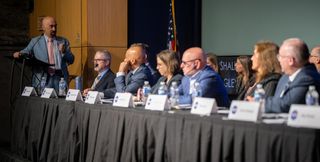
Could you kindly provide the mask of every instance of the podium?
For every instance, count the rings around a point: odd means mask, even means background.
[[[18,59],[15,58],[11,55],[13,54],[7,54],[3,57],[10,59],[12,62],[11,66],[10,79],[10,103],[14,102],[13,101],[12,98],[13,84],[13,80],[15,72],[15,65],[16,67],[17,63],[21,63],[21,73],[19,79],[19,93],[20,95],[23,89],[23,85],[25,73],[25,66],[36,67],[41,67],[45,69],[49,66],[55,66],[39,60],[34,57],[30,58],[26,57],[21,57]],[[32,80],[34,75],[32,71],[31,79],[30,83],[32,84]],[[40,78],[36,78],[40,81],[42,79]]]

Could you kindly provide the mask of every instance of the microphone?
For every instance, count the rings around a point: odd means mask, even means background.
[[[31,54],[30,52],[26,53],[21,53],[20,51],[20,57],[24,58],[25,59],[29,59],[34,57],[34,55],[33,50],[36,44],[38,44],[39,41],[44,34],[42,33],[35,42],[32,46],[31,49]]]

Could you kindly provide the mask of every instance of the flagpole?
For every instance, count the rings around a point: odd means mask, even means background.
[[[171,9],[172,13],[173,22],[174,34],[174,43],[175,41],[174,49],[175,53],[176,51],[177,44],[177,40],[176,35],[177,37],[176,32],[176,25],[175,21],[176,23],[175,16],[175,6],[174,8],[175,4],[174,6],[174,0],[171,0],[171,2],[172,6],[171,4],[172,10]]]

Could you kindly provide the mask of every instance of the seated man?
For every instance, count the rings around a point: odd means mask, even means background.
[[[200,84],[201,93],[201,97],[206,97],[215,98],[218,106],[222,106],[226,107],[229,106],[229,101],[226,89],[222,80],[220,76],[210,67],[206,65],[206,56],[203,50],[197,47],[193,47],[186,50],[183,55],[182,60],[181,67],[185,76],[183,77],[181,85],[179,87],[179,91],[180,95],[179,102],[181,104],[192,104],[192,92],[194,87],[194,83],[197,82]]]
[[[315,85],[318,93],[320,89],[320,76],[317,71],[314,65],[308,63],[309,55],[309,51],[307,45],[301,40],[297,38],[292,38],[284,41],[279,50],[278,59],[280,63],[282,71],[284,74],[280,79],[277,86],[275,94],[273,97],[267,97],[265,105],[266,112],[279,113],[286,113],[289,111],[291,104],[305,104],[305,96],[308,90],[309,85]]]
[[[126,55],[124,61],[120,64],[119,69],[119,73],[118,71],[117,76],[114,80],[116,88],[106,90],[104,93],[105,97],[109,98],[113,98],[116,92],[127,92],[131,93],[135,95],[138,89],[144,85],[144,81],[149,81],[150,85],[154,84],[152,76],[150,70],[146,67],[144,63],[145,59],[144,47],[139,44],[135,44],[137,45],[133,45],[127,50]]]
[[[107,51],[97,51],[94,57],[94,69],[97,73],[98,71],[98,75],[95,79],[91,87],[84,90],[83,94],[86,95],[87,95],[88,91],[96,91],[103,92],[107,89],[116,87],[114,83],[115,75],[111,70],[110,68],[111,62],[111,56],[109,52]]]
[[[309,59],[309,62],[314,64],[316,67],[319,74],[320,72],[320,45],[319,45],[315,47],[314,47],[311,52]]]

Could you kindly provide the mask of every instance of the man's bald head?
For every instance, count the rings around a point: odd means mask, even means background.
[[[298,38],[290,38],[286,40],[285,40],[282,45],[280,49],[280,51],[282,47],[282,51],[284,51],[290,56],[296,59],[298,64],[302,67],[302,66],[308,62],[309,56],[309,51],[308,47],[305,42]]]
[[[57,24],[55,18],[50,16],[47,16],[43,18],[42,21],[42,29],[44,33],[47,37],[51,38],[56,36],[57,26]]]
[[[188,76],[192,76],[193,75],[202,69],[206,66],[206,57],[205,53],[201,48],[197,47],[193,47],[188,49],[184,52],[182,59],[181,67],[184,73],[184,75]]]
[[[138,67],[145,62],[145,56],[144,49],[142,47],[138,46],[133,46],[134,47],[131,47],[127,50],[126,55],[126,56],[125,60],[130,62],[130,65],[134,67]]]

